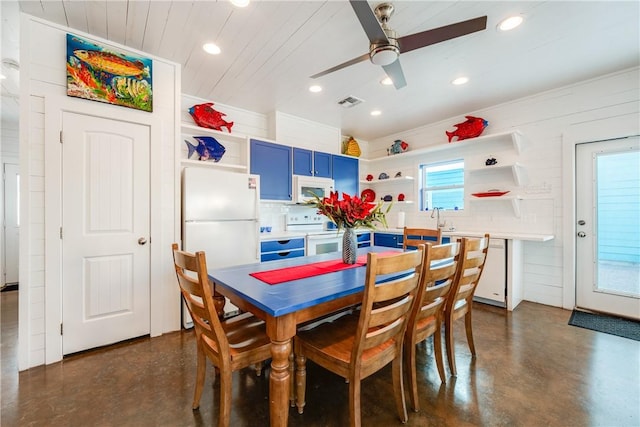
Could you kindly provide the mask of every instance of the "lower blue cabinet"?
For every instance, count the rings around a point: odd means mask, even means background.
[[[261,242],[261,262],[290,258],[301,257],[305,255],[305,242],[304,238],[296,238],[293,239],[265,241]]]

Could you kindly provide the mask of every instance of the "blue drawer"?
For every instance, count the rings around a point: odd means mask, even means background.
[[[300,257],[304,256],[304,249],[297,250],[277,252],[265,253],[261,255],[261,262],[277,260],[285,259],[290,258]]]
[[[362,234],[357,234],[357,241],[360,242],[370,242],[371,238],[371,233],[360,233]]]
[[[377,246],[394,247],[401,247],[402,245],[403,236],[402,235],[387,233],[374,233],[374,244]]]
[[[281,251],[287,249],[300,249],[304,250],[305,243],[303,238],[297,238],[295,239],[277,240],[271,241],[267,241],[261,242],[261,252],[268,252]]]
[[[357,246],[358,248],[369,247],[371,246],[371,242],[369,241],[365,241],[367,242],[358,242]]]

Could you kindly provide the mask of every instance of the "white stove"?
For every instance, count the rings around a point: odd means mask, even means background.
[[[328,230],[324,227],[328,219],[324,216],[316,213],[310,214],[306,213],[298,214],[287,214],[286,219],[286,231],[306,231],[306,255],[313,255],[325,253],[337,252],[342,250],[342,235],[343,231],[332,230]]]

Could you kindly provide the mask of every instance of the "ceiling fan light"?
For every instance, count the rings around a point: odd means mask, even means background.
[[[498,24],[498,29],[502,31],[508,31],[513,29],[517,27],[522,23],[524,19],[521,15],[515,15],[517,16],[512,16],[505,19]]]
[[[393,82],[391,78],[387,76],[387,77],[384,78],[379,82],[383,85],[390,86],[388,85],[393,85]]]
[[[399,56],[399,50],[396,46],[390,45],[386,45],[382,46],[373,47],[370,51],[370,59],[373,64],[381,66],[385,66],[391,64],[397,60]]]

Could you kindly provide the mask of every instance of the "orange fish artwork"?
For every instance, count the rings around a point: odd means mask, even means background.
[[[132,76],[139,77],[145,75],[144,64],[139,61],[130,61],[112,53],[88,50],[75,50],[74,55],[91,66],[94,69],[102,70],[115,75],[126,76]]]

